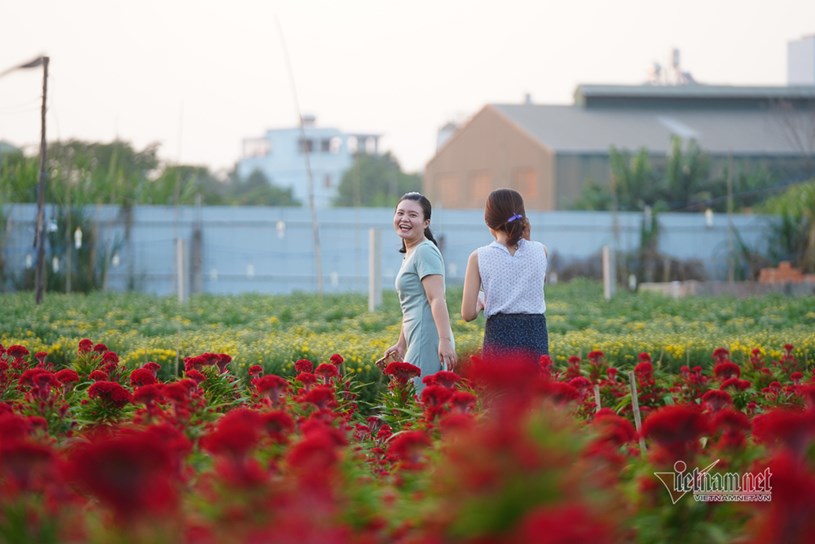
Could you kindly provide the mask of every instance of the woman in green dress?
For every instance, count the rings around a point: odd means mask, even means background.
[[[402,252],[406,254],[396,278],[395,284],[402,311],[402,325],[398,342],[385,351],[385,357],[411,363],[421,368],[421,377],[415,381],[419,394],[423,388],[422,378],[442,370],[452,370],[457,361],[455,348],[445,296],[445,281],[443,257],[429,228],[431,213],[431,205],[428,199],[419,193],[412,192],[404,195],[397,205],[393,220],[395,231],[402,241]]]

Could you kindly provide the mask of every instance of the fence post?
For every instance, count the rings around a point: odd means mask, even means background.
[[[185,272],[184,259],[184,243],[183,239],[179,237],[180,238],[176,238],[176,245],[175,249],[176,257],[176,271],[177,291],[178,301],[181,303],[185,302],[186,298]]]
[[[613,297],[616,285],[616,265],[614,262],[614,256],[608,246],[603,246],[602,251],[602,268],[603,274],[604,296],[605,300],[609,300]]]
[[[369,312],[374,312],[381,303],[382,298],[381,285],[381,253],[380,234],[378,228],[369,228],[369,262],[368,301],[368,308]]]
[[[646,447],[644,439],[641,434],[642,425],[641,422],[641,416],[638,401],[638,393],[633,370],[628,372],[632,399],[632,406],[634,417],[636,430],[639,438],[639,444],[641,452],[644,455],[646,451]]]

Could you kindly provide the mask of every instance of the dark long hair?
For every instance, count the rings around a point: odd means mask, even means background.
[[[515,190],[502,188],[492,191],[488,196],[485,208],[485,221],[488,227],[496,231],[503,231],[508,235],[507,243],[511,246],[516,245],[528,232],[529,224],[526,215],[522,196]]]
[[[409,192],[404,194],[397,203],[397,205],[404,200],[410,200],[418,202],[422,208],[423,214],[425,220],[431,220],[432,208],[430,201],[423,194],[416,192]],[[431,241],[438,247],[438,243],[433,236],[429,227],[426,227],[424,231],[424,236]],[[402,246],[399,252],[402,253],[406,253],[406,246],[404,240],[402,240]]]

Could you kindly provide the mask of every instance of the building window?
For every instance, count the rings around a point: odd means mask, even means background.
[[[330,139],[330,154],[337,154],[340,152],[342,144],[342,139],[339,137],[334,137]]]
[[[374,137],[368,137],[365,141],[365,152],[368,154],[377,154],[377,139]]]
[[[347,145],[349,153],[352,154],[356,153],[358,150],[358,142],[357,138],[353,136],[349,136],[347,141]]]
[[[324,179],[324,187],[328,189],[332,187],[332,178],[330,174],[325,174]]]
[[[246,139],[243,143],[243,158],[262,157],[272,155],[272,144],[269,140],[263,139]]]
[[[322,139],[321,142],[321,147],[320,151],[323,153],[329,153],[331,148],[331,140],[329,139]]]
[[[304,153],[313,153],[314,149],[314,141],[306,139],[301,139],[298,140],[298,150],[301,154]]]

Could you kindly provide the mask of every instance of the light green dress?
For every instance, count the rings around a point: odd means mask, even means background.
[[[438,354],[439,335],[421,279],[429,275],[441,275],[444,281],[444,265],[441,253],[433,242],[426,240],[417,246],[406,256],[396,277],[395,286],[398,294],[403,316],[402,322],[406,343],[406,352],[403,360],[421,368],[421,377],[414,382],[418,393],[424,388],[420,378],[441,371],[441,364]],[[452,340],[452,331],[447,331]]]

